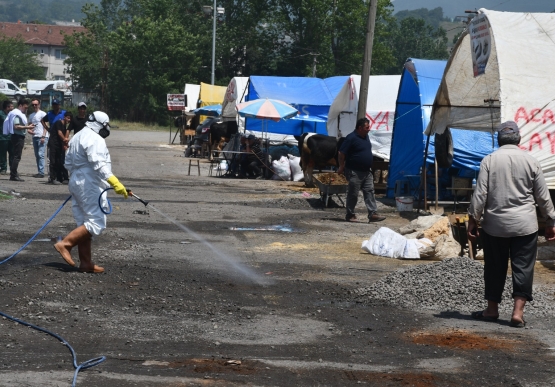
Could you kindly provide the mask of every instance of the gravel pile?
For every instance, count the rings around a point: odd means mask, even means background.
[[[356,300],[363,303],[375,300],[415,310],[453,311],[470,312],[483,309],[486,305],[484,294],[483,265],[468,258],[463,257],[447,259],[441,262],[430,264],[423,264],[395,271],[368,287],[355,290]],[[555,315],[555,305],[554,288],[534,286],[534,301],[526,305],[526,313],[538,316]],[[500,312],[504,313],[512,311],[512,284],[511,277],[507,277]]]

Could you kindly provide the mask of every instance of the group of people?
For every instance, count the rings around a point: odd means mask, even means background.
[[[50,166],[50,175],[49,182],[53,184],[67,183],[71,194],[73,215],[77,226],[62,240],[53,245],[65,262],[72,266],[77,266],[70,253],[73,247],[78,246],[79,263],[78,271],[90,273],[102,273],[105,269],[92,263],[92,237],[100,235],[106,227],[106,216],[100,205],[108,207],[105,197],[99,198],[103,191],[111,186],[117,194],[128,197],[128,192],[123,185],[111,171],[111,158],[104,139],[110,134],[109,118],[106,113],[98,111],[86,115],[86,104],[80,103],[78,107],[79,113],[77,117],[61,109],[59,101],[53,99],[52,108],[47,114],[40,109],[39,100],[32,100],[33,111],[28,120],[26,114],[30,101],[21,98],[16,109],[9,100],[2,104],[2,111],[0,115],[3,130],[0,139],[0,169],[5,175],[9,164],[11,181],[23,181],[18,174],[18,167],[27,133],[32,135],[38,171],[37,177],[44,177],[44,149],[48,147]],[[70,140],[69,136],[72,130],[74,134]]]
[[[249,135],[243,134],[240,139],[239,152],[232,155],[229,167],[229,177],[260,179],[264,179],[263,171],[264,161],[264,153],[260,145],[260,139],[251,134]]]
[[[61,109],[60,101],[55,98],[52,102],[52,109],[46,113],[41,109],[39,100],[33,99],[30,104],[33,111],[27,118],[26,114],[30,103],[27,99],[20,99],[15,109],[11,101],[3,101],[0,116],[0,123],[2,127],[2,133],[0,137],[0,174],[7,174],[9,168],[11,181],[24,182],[18,171],[27,133],[32,136],[33,145],[37,168],[37,173],[33,177],[40,178],[45,178],[45,159],[48,152],[49,168],[48,184],[68,184],[69,180],[68,172],[64,166],[65,154],[68,148],[70,133],[76,134],[84,127],[87,120],[87,105],[82,101],[78,106],[78,115],[74,117],[72,113]]]

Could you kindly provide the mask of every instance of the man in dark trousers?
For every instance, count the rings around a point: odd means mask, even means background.
[[[0,174],[7,174],[8,160],[11,162],[12,155],[11,138],[11,134],[3,134],[3,124],[9,112],[13,110],[13,104],[10,100],[5,100],[2,104],[2,110],[0,110]]]
[[[347,135],[339,150],[338,155],[339,167],[337,171],[338,174],[344,174],[349,183],[346,201],[346,221],[351,222],[359,222],[355,213],[355,209],[358,199],[359,191],[362,190],[365,204],[367,208],[369,222],[377,222],[382,221],[386,218],[377,213],[377,206],[374,194],[374,178],[372,170],[373,155],[372,154],[372,147],[368,135],[370,128],[368,119],[362,118],[357,121],[355,131]]]
[[[72,112],[65,112],[63,120],[58,120],[49,128],[50,138],[48,143],[50,167],[49,170],[49,178],[48,183],[56,185],[67,182],[69,178],[68,173],[64,166],[65,156],[65,152],[68,147],[68,142],[66,138],[66,128],[72,118]]]
[[[536,206],[547,221],[545,236],[547,240],[555,240],[555,212],[540,164],[535,158],[519,148],[520,139],[519,128],[514,121],[506,121],[497,128],[499,149],[484,158],[481,163],[475,191],[469,208],[468,239],[473,242],[480,235],[484,253],[484,271],[485,295],[488,305],[486,309],[471,314],[476,319],[487,321],[496,321],[499,316],[498,306],[501,300],[508,268],[508,258],[511,262],[514,306],[509,326],[521,328],[526,325],[523,315],[526,302],[532,300],[533,275],[537,252],[538,223]],[[478,234],[477,221],[481,218],[482,231]]]
[[[3,124],[3,135],[11,134],[12,156],[10,160],[10,181],[16,181],[23,182],[18,173],[18,168],[22,155],[27,130],[35,128],[33,124],[28,124],[26,114],[28,108],[29,102],[27,99],[20,99],[18,102],[18,107],[9,112]]]

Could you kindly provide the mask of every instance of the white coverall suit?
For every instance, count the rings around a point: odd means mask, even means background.
[[[71,174],[68,188],[72,196],[72,207],[73,215],[78,227],[84,225],[89,233],[93,236],[99,236],[106,227],[106,216],[99,207],[99,197],[102,191],[111,186],[105,181],[112,175],[110,155],[104,139],[90,127],[86,126],[69,141],[69,148],[65,160],[65,167]],[[104,194],[102,200],[102,207],[106,209],[108,204]]]

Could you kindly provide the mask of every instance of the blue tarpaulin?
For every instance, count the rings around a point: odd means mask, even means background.
[[[275,122],[267,120],[263,121],[258,119],[248,118],[245,124],[246,130],[261,132],[263,123],[265,132],[289,135],[300,135],[307,132],[313,132],[327,135],[326,123],[330,106],[341,88],[347,80],[349,76],[338,76],[325,79],[301,77],[250,76],[247,101],[263,98],[277,99],[292,105],[299,111],[299,115],[286,121]]]
[[[396,180],[404,180],[406,175],[419,175],[423,160],[426,140],[424,132],[429,122],[431,110],[447,61],[409,59],[406,64],[402,76],[397,99],[390,157],[390,164],[387,187],[387,197],[394,197],[395,184]],[[495,138],[495,148],[492,148],[492,138],[490,133],[451,129],[454,152],[452,167],[457,168],[478,171],[481,160],[497,148],[497,142]],[[434,135],[430,139],[427,162],[434,163],[435,156]]]

